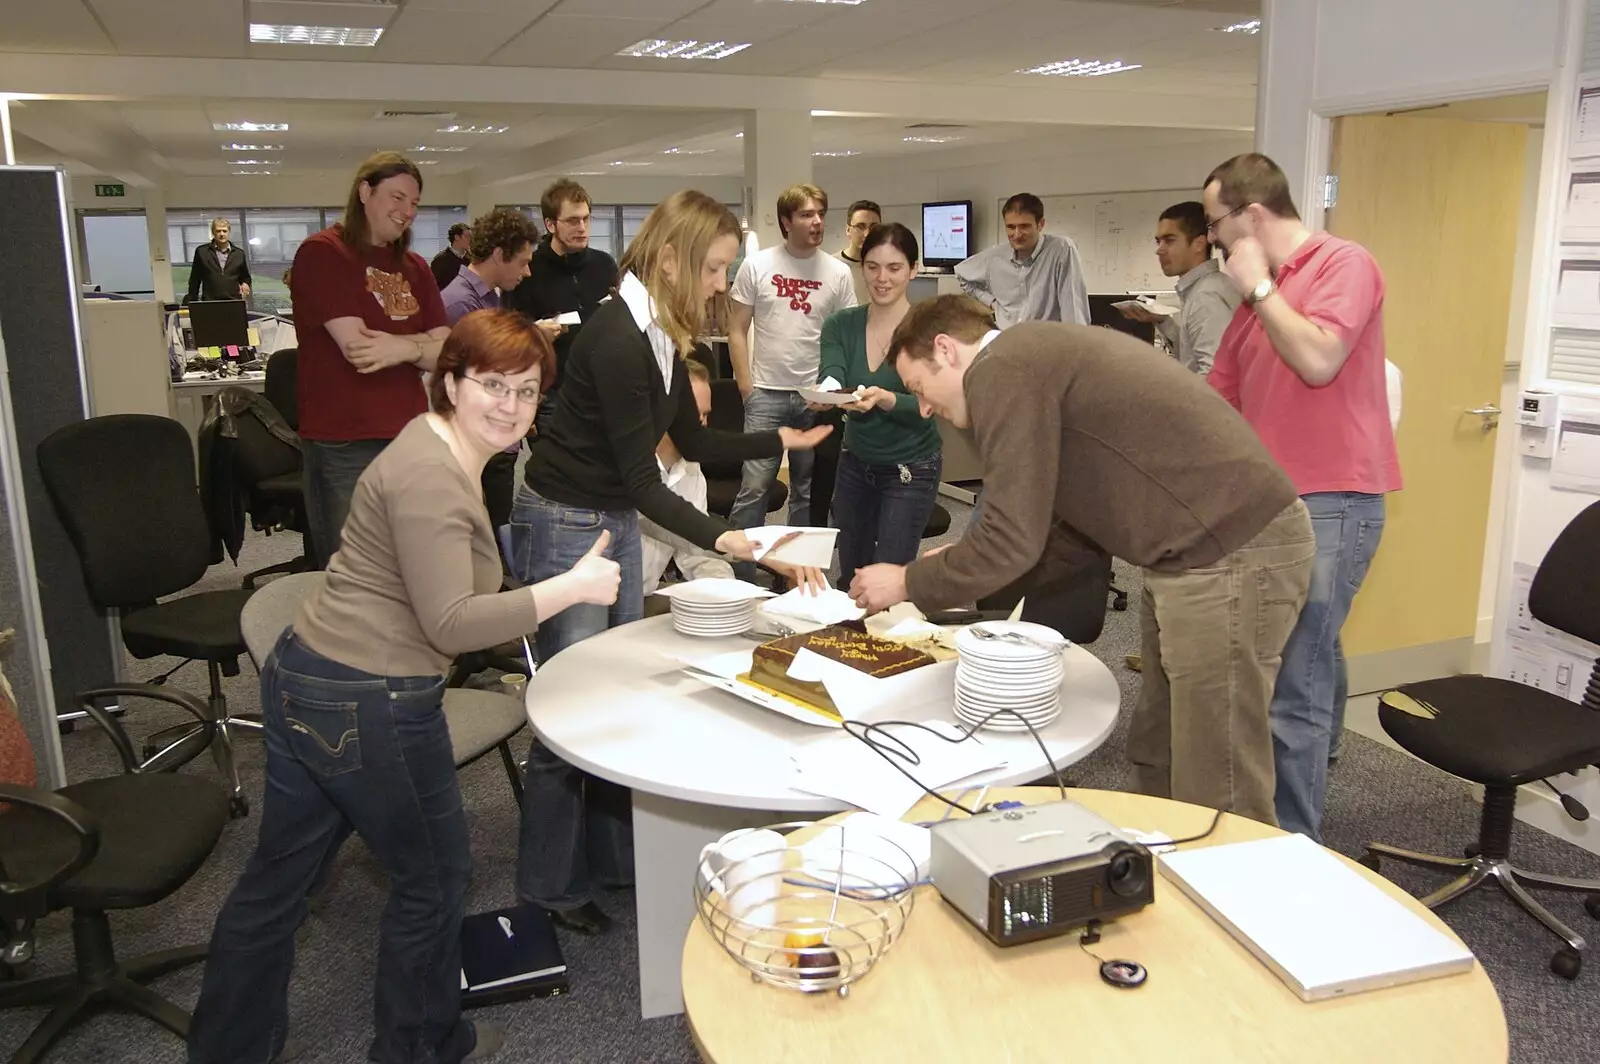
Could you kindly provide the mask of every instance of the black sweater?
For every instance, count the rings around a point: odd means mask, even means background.
[[[550,238],[546,236],[538,245],[530,262],[530,275],[502,296],[502,305],[514,309],[535,320],[549,319],[575,310],[585,323],[618,282],[618,266],[608,253],[591,248],[561,256],[551,248]],[[553,392],[563,384],[569,355],[582,324],[570,327],[554,341],[558,372],[546,390]]]
[[[567,367],[568,379],[549,425],[540,425],[525,470],[526,483],[535,492],[558,503],[600,510],[635,510],[665,529],[709,550],[730,525],[695,508],[664,485],[654,452],[662,436],[669,433],[678,450],[690,461],[737,461],[782,455],[783,445],[777,432],[746,434],[719,431],[703,427],[681,358],[674,358],[670,394],[666,391],[654,351],[620,296],[600,305],[572,347]]]

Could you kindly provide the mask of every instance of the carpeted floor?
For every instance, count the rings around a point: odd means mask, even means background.
[[[627,891],[602,899],[617,921],[613,932],[596,940],[564,935],[563,947],[573,974],[570,996],[481,1010],[477,1015],[507,1024],[512,1037],[500,1061],[587,1064],[686,1064],[697,1060],[682,1018],[643,1021],[638,1018],[632,899]],[[345,847],[327,894],[301,931],[291,1002],[294,1032],[312,1047],[303,1064],[348,1064],[366,1059],[377,923],[385,895],[384,876],[359,842]],[[1590,971],[1573,984],[1552,975],[1546,966],[1556,941],[1495,893],[1479,892],[1440,913],[1478,955],[1501,994],[1510,1028],[1512,1060],[1521,1064],[1586,1064],[1600,1059],[1600,972]],[[1436,853],[1455,853],[1476,834],[1477,806],[1464,783],[1353,733],[1330,777],[1327,822],[1330,846],[1357,855],[1367,840],[1379,839]],[[187,886],[158,906],[113,917],[118,948],[126,956],[203,940],[254,842],[255,819],[231,823],[211,859]],[[518,815],[499,759],[485,758],[460,774],[477,868],[468,910],[479,911],[512,902]],[[48,1059],[68,1064],[174,1064],[184,1059],[180,1041],[151,1023],[104,1013],[68,1033]],[[1110,612],[1105,633],[1090,649],[1109,664],[1123,691],[1123,722],[1103,747],[1068,773],[1077,785],[1117,789],[1128,786],[1122,755],[1126,718],[1140,678],[1123,666],[1123,654],[1138,648],[1137,614]],[[1515,857],[1529,866],[1570,875],[1600,876],[1600,858],[1520,824]],[[235,587],[241,573],[298,554],[299,537],[250,535],[239,568],[216,566],[197,589]],[[69,774],[74,781],[112,772],[116,763],[106,742],[93,730],[81,729],[63,739]],[[37,964],[44,973],[71,968],[70,921],[59,913],[39,925]],[[0,1055],[13,1051],[42,1016],[39,1009],[0,1012]],[[199,992],[199,966],[162,978],[154,986],[186,1008]],[[254,671],[246,662],[242,675],[226,682],[231,705],[244,711],[259,705]],[[1551,909],[1586,934],[1594,929],[1577,896],[1547,895]],[[250,792],[261,792],[261,744],[245,740],[240,759]],[[176,721],[167,714],[146,710],[128,722],[136,737]],[[204,668],[190,664],[173,678],[186,689],[204,692]],[[130,662],[131,678],[154,677],[174,661]],[[1437,880],[1387,867],[1406,888],[1419,892]],[[1119,564],[1118,581],[1138,602],[1139,574]],[[954,517],[951,538],[966,526],[966,508],[946,502]],[[212,771],[201,761],[187,771]]]

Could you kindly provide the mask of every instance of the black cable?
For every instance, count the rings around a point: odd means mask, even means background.
[[[843,722],[844,730],[865,744],[926,793],[952,807],[973,816],[980,813],[944,796],[921,782],[895,759],[901,759],[914,766],[920,764],[920,758],[904,740],[884,730],[890,725],[913,727],[927,732],[948,743],[957,744],[971,738],[983,725],[998,716],[1010,715],[1022,722],[1039,747],[1051,769],[1061,798],[1066,799],[1066,788],[1064,778],[1040,735],[1029,720],[1011,708],[1001,708],[990,713],[963,731],[959,739],[952,739],[942,731],[921,722],[891,720],[869,723],[848,720]],[[873,737],[873,732],[881,732],[882,739]]]
[[[1182,838],[1170,840],[1170,844],[1175,846],[1204,839],[1212,834],[1216,830],[1224,810],[1218,809],[1214,814],[1209,826],[1206,830],[1198,834]]]

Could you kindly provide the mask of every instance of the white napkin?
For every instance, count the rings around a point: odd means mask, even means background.
[[[765,560],[770,553],[771,560],[797,565],[826,569],[831,565],[834,546],[838,530],[830,528],[767,525],[744,530],[754,547],[756,560]],[[793,533],[799,534],[791,541],[778,548],[778,542]]]
[[[727,578],[701,578],[688,581],[666,585],[657,589],[654,593],[670,598],[681,597],[688,601],[711,602],[735,602],[775,596],[773,592],[748,582]]]
[[[831,375],[818,382],[817,390],[824,391],[839,391],[842,387],[842,383]]]
[[[764,610],[769,614],[799,619],[825,625],[862,618],[864,611],[855,605],[846,592],[831,588],[815,594],[796,588],[764,604]]]

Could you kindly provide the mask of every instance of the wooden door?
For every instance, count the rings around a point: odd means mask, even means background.
[[[1404,373],[1403,415],[1397,439],[1405,489],[1390,496],[1381,547],[1342,635],[1352,664],[1352,691],[1465,670],[1474,638],[1497,433],[1515,430],[1508,424],[1486,428],[1486,419],[1469,411],[1499,403],[1523,183],[1527,128],[1519,124],[1370,114],[1335,121],[1332,173],[1339,178],[1337,204],[1328,214],[1328,229],[1371,250],[1388,285],[1384,313],[1388,356]]]

